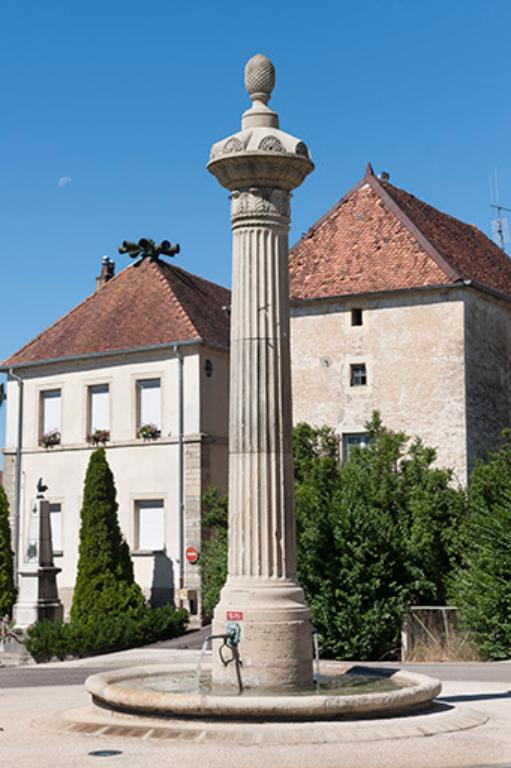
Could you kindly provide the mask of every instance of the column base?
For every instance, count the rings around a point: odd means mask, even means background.
[[[244,689],[251,688],[288,691],[302,689],[313,689],[313,646],[310,610],[306,604],[302,589],[296,582],[288,580],[269,580],[254,578],[230,577],[222,591],[220,601],[215,610],[213,621],[213,634],[224,634],[229,622],[236,622],[240,625],[241,636],[238,648],[241,662],[241,677]],[[213,645],[213,656],[212,671],[214,684],[233,688],[233,692],[239,690],[235,663],[224,666],[217,652],[223,641],[216,640]],[[230,658],[230,650],[225,648],[224,657]]]

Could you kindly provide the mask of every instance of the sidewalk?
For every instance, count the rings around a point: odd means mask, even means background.
[[[0,753],[2,761],[18,768],[75,768],[95,764],[96,758],[88,753],[97,750],[119,750],[122,754],[100,759],[100,765],[140,768],[140,764],[174,766],[183,761],[207,763],[208,768],[275,768],[391,768],[471,768],[478,766],[501,768],[511,765],[511,682],[460,680],[445,682],[441,698],[446,703],[486,713],[490,719],[486,725],[463,731],[418,738],[395,738],[391,740],[287,746],[236,746],[148,740],[110,735],[89,735],[59,731],[62,713],[67,710],[88,705],[89,701],[82,684],[76,684],[72,678],[102,669],[151,663],[186,662],[198,657],[197,649],[175,647],[178,641],[190,646],[201,639],[190,635],[169,642],[169,646],[151,646],[88,659],[0,671]],[[460,675],[478,668],[480,675],[492,676],[496,665],[456,665]],[[30,675],[35,676],[36,684],[19,686],[13,677]],[[365,733],[378,730],[378,720],[365,725]],[[499,665],[507,679],[510,665]],[[60,684],[67,674],[68,684]],[[347,728],[353,728],[353,723],[346,723]],[[444,667],[448,672],[453,665]]]

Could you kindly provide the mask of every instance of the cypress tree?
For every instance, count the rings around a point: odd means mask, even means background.
[[[92,453],[86,475],[81,520],[78,570],[71,611],[72,622],[85,624],[108,617],[141,611],[146,604],[140,587],[134,582],[133,569],[128,546],[121,533],[117,514],[118,508],[114,478],[107,461],[105,449],[101,447]]]
[[[0,484],[0,617],[7,615],[11,617],[12,607],[15,601],[16,595],[14,580],[14,555],[11,543],[11,534],[9,520],[9,509],[8,500],[4,488]]]

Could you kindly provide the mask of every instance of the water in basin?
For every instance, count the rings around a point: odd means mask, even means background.
[[[351,673],[339,673],[334,675],[319,674],[315,680],[315,687],[297,691],[245,689],[241,695],[246,696],[301,696],[324,695],[347,696],[359,694],[394,692],[405,686],[394,682],[388,677],[375,674],[366,675]],[[145,676],[133,677],[119,681],[115,685],[133,690],[190,694],[199,694],[218,696],[228,696],[239,695],[233,689],[212,684],[211,674],[208,670],[201,673],[199,687],[195,672],[184,671]]]

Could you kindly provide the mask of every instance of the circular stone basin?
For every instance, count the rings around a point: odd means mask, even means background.
[[[201,690],[197,690],[196,665],[165,665],[137,667],[93,675],[86,680],[86,687],[96,705],[118,711],[161,717],[212,718],[237,719],[312,720],[394,715],[426,707],[440,692],[442,683],[430,677],[401,670],[378,670],[335,662],[321,662],[317,689],[291,692],[248,690],[239,695],[229,690],[211,688],[209,670],[201,675]]]

